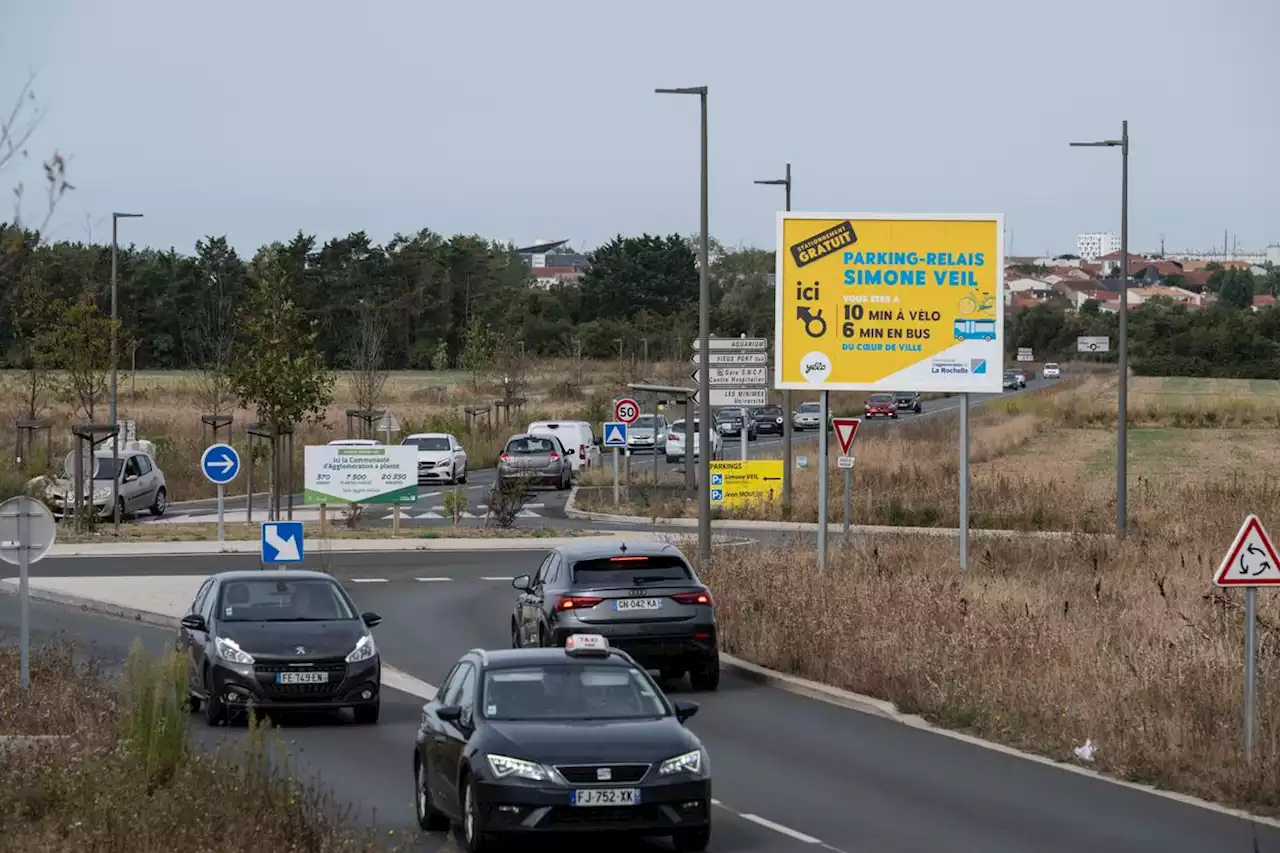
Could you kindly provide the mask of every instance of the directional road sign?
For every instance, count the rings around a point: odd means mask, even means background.
[[[709,387],[762,387],[768,384],[768,366],[710,366],[709,371]],[[700,382],[701,370],[696,368],[690,378],[695,382]]]
[[[263,564],[302,563],[304,558],[304,545],[303,524],[299,521],[265,521],[261,527],[261,555]]]
[[[711,388],[711,406],[739,406],[756,407],[768,405],[768,390],[764,388]]]
[[[238,474],[240,467],[240,459],[238,453],[232,446],[225,444],[214,444],[205,449],[201,457],[201,470],[208,480],[217,485],[224,485],[234,480]]]
[[[624,422],[607,422],[604,424],[603,437],[604,435],[603,443],[605,447],[619,447],[623,448],[627,447],[628,441],[628,424]]]
[[[1078,352],[1087,352],[1092,353],[1109,351],[1109,337],[1105,336],[1081,336],[1077,338],[1077,348]]]
[[[640,407],[636,400],[629,398],[623,398],[615,403],[615,419],[625,424],[630,424],[637,420],[640,414]]]
[[[1243,524],[1214,578],[1214,583],[1219,586],[1280,586],[1280,560],[1267,532],[1256,515],[1250,515]]]
[[[711,338],[707,349],[725,351],[739,351],[768,350],[768,340],[764,338]],[[700,350],[700,340],[696,338],[690,343],[694,350]]]
[[[768,352],[762,351],[736,352],[722,351],[712,351],[707,356],[706,361],[712,365],[767,365],[769,360]],[[702,361],[702,353],[694,352],[689,361],[695,365],[700,365]]]
[[[34,564],[46,556],[56,539],[56,522],[51,512],[41,501],[25,496],[17,496],[0,503],[0,560],[15,566],[22,564],[24,550],[27,564]]]
[[[861,422],[860,418],[833,418],[832,423],[835,434],[842,456],[847,456],[854,440]]]

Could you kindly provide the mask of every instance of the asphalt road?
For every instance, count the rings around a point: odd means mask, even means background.
[[[1225,851],[1280,853],[1280,830],[1056,769],[727,676],[717,693],[691,695],[703,708],[690,723],[712,755],[718,809],[713,851],[788,851],[819,846],[846,853],[980,853],[1077,853],[1081,850],[1166,853]],[[386,620],[375,632],[385,661],[427,682],[438,683],[453,661],[469,647],[506,647],[513,594],[508,578],[534,570],[542,555],[532,552],[520,554],[333,555],[361,609],[378,611]],[[285,736],[304,773],[315,773],[364,816],[397,833],[412,831],[408,761],[419,700],[389,696],[383,723],[374,728],[285,719]],[[164,647],[167,632],[36,604],[37,636],[57,628],[121,651],[136,633],[153,648]],[[203,572],[227,562],[226,558],[175,560],[133,557],[131,574]],[[0,628],[13,637],[17,603],[0,596]],[[237,731],[204,735],[235,740]],[[83,569],[89,560],[61,561]],[[438,849],[438,837],[423,849]]]

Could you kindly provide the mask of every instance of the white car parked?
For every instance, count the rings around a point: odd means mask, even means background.
[[[466,483],[468,462],[466,452],[453,434],[442,433],[414,433],[403,440],[402,445],[416,445],[418,452],[417,479],[419,484],[432,483],[442,483],[451,485],[455,483]]]
[[[671,424],[666,438],[665,449],[666,459],[670,464],[684,459],[686,454],[685,441],[685,419],[680,419]],[[712,451],[711,459],[721,459],[723,448],[723,440],[718,431],[713,429],[710,434]],[[696,460],[700,455],[700,440],[699,421],[695,421],[692,426],[693,454]]]

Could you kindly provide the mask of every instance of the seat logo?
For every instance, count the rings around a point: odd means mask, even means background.
[[[611,781],[612,777],[611,768],[607,767],[598,767],[596,773],[596,777],[598,781]]]

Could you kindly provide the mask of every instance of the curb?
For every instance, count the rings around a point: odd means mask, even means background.
[[[1193,796],[1113,777],[1089,768],[1040,755],[957,731],[938,727],[919,715],[902,713],[893,702],[858,693],[767,668],[721,652],[719,658],[722,668],[747,681],[891,721],[909,727],[1023,760],[1148,794],[1235,818],[1280,829],[1280,819],[1256,814]]]
[[[88,612],[115,617],[159,627],[177,629],[180,624],[180,619],[139,609],[118,606],[80,596],[40,589],[28,588],[28,594],[31,599],[73,607]],[[20,594],[18,583],[0,584],[0,594],[16,597]]]

